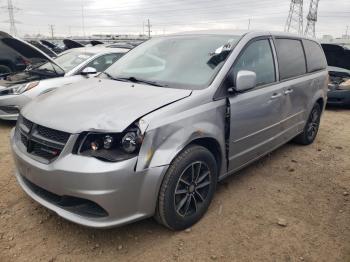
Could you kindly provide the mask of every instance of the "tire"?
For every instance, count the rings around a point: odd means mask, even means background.
[[[213,198],[216,189],[218,172],[217,164],[213,155],[204,147],[196,145],[191,145],[177,156],[170,166],[165,176],[160,189],[155,217],[159,223],[173,230],[183,230],[190,227],[200,220],[206,212]]]
[[[309,145],[313,143],[317,135],[319,128],[321,115],[322,109],[321,111],[321,106],[317,103],[316,103],[313,108],[311,112],[307,122],[302,133],[295,137],[293,141],[298,144],[305,145]]]
[[[5,74],[12,73],[11,67],[10,69],[9,67],[4,65],[0,65],[0,75]]]

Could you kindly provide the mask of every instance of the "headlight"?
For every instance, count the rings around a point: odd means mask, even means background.
[[[40,82],[41,81],[34,81],[36,82],[31,82],[29,83],[16,85],[11,87],[11,89],[10,89],[12,94],[17,94],[15,95],[21,94],[37,86]]]
[[[350,90],[350,79],[348,79],[348,80],[341,83],[338,87],[338,89],[343,90]]]
[[[143,138],[140,130],[137,126],[133,126],[122,133],[97,133],[91,132],[82,134],[78,140],[76,153],[80,155],[94,157],[104,161],[112,162],[116,162],[126,160],[135,157],[139,152],[142,142]]]

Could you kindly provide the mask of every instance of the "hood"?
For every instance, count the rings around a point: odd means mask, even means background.
[[[106,79],[93,78],[86,80],[77,83],[40,96],[35,99],[25,107],[21,112],[24,117],[38,124],[55,129],[71,133],[80,133],[84,131],[98,131],[119,132],[123,131],[136,120],[153,111],[191,95],[192,90],[185,90],[156,87],[147,85],[122,82]]]
[[[348,75],[350,78],[350,70],[349,70],[342,68],[329,66],[328,69],[329,72],[338,73],[345,74],[343,75]]]
[[[37,48],[43,52],[51,58],[53,58],[57,57],[57,54],[53,51],[39,42],[40,41],[31,40],[27,42],[29,42],[29,43]]]
[[[64,39],[63,42],[67,50],[70,49],[83,47],[85,46],[73,40],[69,39]]]
[[[322,47],[326,56],[327,62],[329,66],[342,68],[345,69],[350,70],[350,50],[346,49],[343,47],[339,45],[333,44],[322,44]]]
[[[37,48],[28,43],[17,38],[13,37],[6,33],[0,31],[0,41],[4,44],[18,53],[27,59],[31,61],[32,64],[41,63],[50,61],[58,66],[50,57],[43,52]]]
[[[91,40],[90,43],[92,46],[101,45],[105,44],[104,43],[98,40]]]

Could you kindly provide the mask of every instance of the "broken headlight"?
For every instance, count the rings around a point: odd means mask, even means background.
[[[136,126],[129,128],[123,133],[99,133],[89,132],[81,135],[78,141],[78,147],[76,151],[77,154],[85,156],[94,157],[103,161],[112,162],[117,162],[129,159],[134,157],[138,155],[142,142],[143,138],[140,129]]]
[[[339,83],[338,89],[343,90],[350,90],[350,79],[349,79],[345,81],[340,84]]]

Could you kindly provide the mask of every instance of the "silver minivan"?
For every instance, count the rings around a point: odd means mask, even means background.
[[[163,225],[174,230],[181,230],[191,226],[201,219],[210,205],[218,182],[291,140],[304,145],[312,144],[316,136],[326,101],[328,76],[325,57],[320,45],[313,40],[289,34],[264,32],[202,31],[153,38],[129,52],[103,74],[40,96],[23,108],[16,127],[11,134],[12,146],[16,167],[16,176],[20,185],[29,196],[66,219],[85,226],[100,228],[118,226],[153,216]]]

